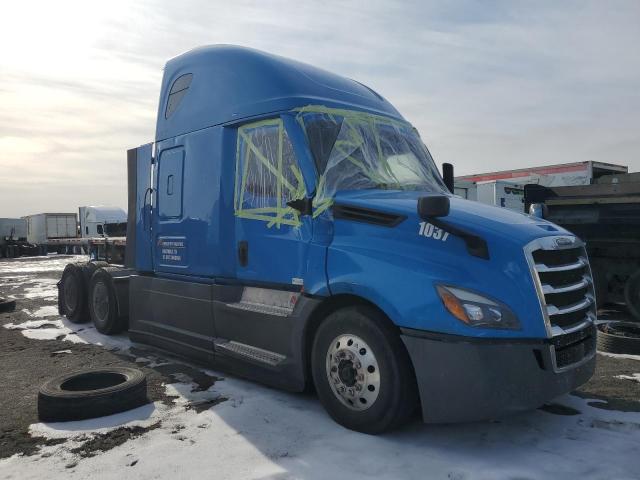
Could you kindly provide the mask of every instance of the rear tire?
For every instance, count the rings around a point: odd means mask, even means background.
[[[625,285],[624,296],[628,309],[633,316],[635,321],[640,322],[640,269],[630,276]]]
[[[87,308],[87,283],[82,273],[82,264],[68,264],[65,268],[61,279],[58,285],[59,311],[66,315],[67,319],[74,323],[83,323],[89,320],[89,316]]]
[[[377,434],[397,428],[408,421],[416,410],[418,397],[414,372],[409,356],[396,330],[388,324],[383,314],[373,308],[365,306],[355,306],[338,310],[327,317],[319,327],[314,339],[311,362],[313,379],[318,396],[325,409],[336,422],[349,429],[370,434]]]
[[[108,262],[102,261],[90,261],[82,265],[82,272],[87,284],[88,285],[95,271],[99,268],[109,266]]]
[[[89,309],[90,315],[96,329],[103,334],[110,335],[116,334],[122,331],[126,328],[126,318],[119,316],[117,298],[111,275],[102,268],[98,268],[92,275],[89,285]]]

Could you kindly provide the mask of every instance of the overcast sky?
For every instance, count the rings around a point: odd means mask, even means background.
[[[385,96],[418,128],[438,164],[451,161],[458,175],[588,159],[628,165],[631,171],[640,171],[640,1],[435,2],[263,1],[258,2],[197,0],[177,1],[21,1],[3,2],[0,43],[0,218],[49,211],[76,211],[78,205],[103,204],[126,207],[126,149],[152,141],[163,65],[169,58],[202,44],[229,43],[249,46],[301,60],[363,82]]]

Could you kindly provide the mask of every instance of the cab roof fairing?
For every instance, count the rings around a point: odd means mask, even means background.
[[[165,67],[160,95],[156,129],[156,142],[209,127],[275,112],[287,111],[313,104],[323,104],[336,107],[356,109],[404,120],[396,108],[373,90],[358,82],[300,62],[248,48],[228,45],[213,45],[194,49],[168,61]],[[190,72],[193,76],[189,90],[173,113],[165,118],[168,94],[175,80]]]

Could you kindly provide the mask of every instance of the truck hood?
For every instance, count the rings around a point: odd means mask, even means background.
[[[478,235],[492,237],[496,236],[522,244],[543,236],[569,234],[565,229],[545,220],[498,207],[467,200],[450,194],[450,212],[448,216],[439,219],[449,224]],[[423,221],[417,215],[417,200],[428,193],[415,191],[367,190],[337,192],[335,199],[335,203],[370,209],[403,215],[410,219],[417,221]]]
[[[547,334],[536,289],[524,248],[530,242],[541,237],[571,234],[557,225],[537,218],[450,195],[450,213],[439,221],[482,238],[487,242],[489,258],[473,255],[463,240],[456,234],[443,236],[439,227],[428,228],[429,221],[418,217],[417,201],[425,192],[380,190],[340,191],[335,197],[335,207],[339,205],[365,209],[358,218],[353,209],[334,210],[337,214],[337,221],[333,222],[333,234],[328,253],[327,269],[332,293],[358,294],[379,305],[399,326],[459,335],[497,337],[545,338]],[[523,327],[519,330],[479,329],[464,325],[446,312],[434,289],[435,284],[454,285],[503,302],[516,313]],[[400,221],[382,225],[376,222],[381,216],[372,215],[372,211],[402,216]],[[390,295],[395,295],[395,301],[386,301]]]

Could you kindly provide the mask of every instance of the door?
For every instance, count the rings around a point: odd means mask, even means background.
[[[57,216],[51,215],[45,215],[46,227],[46,239],[53,238],[58,238],[58,233]]]
[[[157,165],[156,184],[156,192],[153,219],[153,230],[155,239],[153,249],[154,271],[185,273],[189,265],[187,238],[183,223],[183,184],[184,162],[184,147],[178,146],[160,152]]]
[[[135,269],[140,272],[148,272],[153,270],[152,261],[151,212],[151,194],[152,190],[151,175],[153,166],[152,149],[152,144],[147,144],[127,151],[128,183],[128,212],[126,259],[126,266]]]
[[[295,286],[299,289],[303,284],[307,266],[307,259],[312,233],[312,216],[302,214],[286,204],[292,200],[303,199],[308,196],[298,158],[292,144],[291,137],[280,117],[244,125],[238,128],[235,177],[234,210],[236,221],[237,261],[237,278],[248,283],[267,284],[275,288]]]

